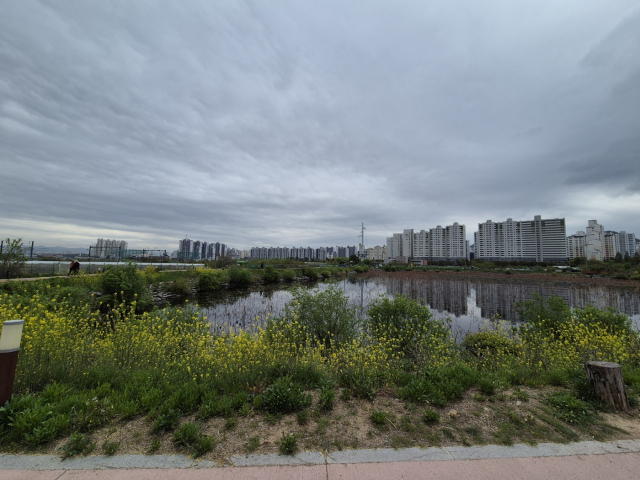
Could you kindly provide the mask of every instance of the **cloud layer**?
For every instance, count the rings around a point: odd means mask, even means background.
[[[361,221],[367,228],[367,244],[380,244],[391,232],[465,222],[470,239],[479,221],[566,216],[570,234],[596,217],[606,228],[640,233],[640,13],[635,0],[544,2],[526,6],[501,2],[283,2],[137,1],[90,2],[21,0],[2,7],[0,33],[0,234],[45,244],[86,245],[98,236],[122,238],[138,246],[175,248],[179,237],[225,242],[234,246],[356,244]]]

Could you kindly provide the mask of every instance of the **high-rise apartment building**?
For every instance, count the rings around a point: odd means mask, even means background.
[[[366,255],[366,259],[373,261],[382,261],[386,259],[386,245],[380,246],[379,244],[378,246],[370,247],[365,250]]]
[[[403,250],[403,234],[398,233],[394,233],[391,237],[387,237],[387,243],[386,248],[387,260],[389,261],[393,260],[397,257],[404,255]]]
[[[392,261],[399,257],[405,257],[417,260],[451,260],[468,258],[468,243],[466,239],[466,227],[456,223],[445,227],[439,225],[433,228],[416,232],[412,229],[405,229],[402,234],[396,233],[387,238],[386,255],[387,261]]]
[[[535,216],[533,221],[515,221],[510,218],[503,222],[494,222],[490,220],[478,226],[478,230],[475,234],[475,258],[484,260],[503,261],[528,261],[565,262],[567,258],[567,246],[565,218],[543,219],[539,216]]]
[[[414,237],[414,229],[404,229],[402,236],[402,255],[410,257],[413,253]]]
[[[177,253],[177,258],[181,260],[193,260],[218,259],[227,254],[227,246],[223,243],[218,242],[214,243],[210,242],[203,242],[198,240],[194,241],[190,239],[186,238],[179,241],[179,245]]]
[[[623,258],[628,255],[630,257],[634,256],[636,252],[636,239],[635,234],[631,233],[627,233],[624,231],[620,231],[618,234],[620,248],[620,252]]]
[[[620,236],[617,232],[609,231],[604,231],[604,256],[605,260],[614,259],[621,249],[620,242]]]
[[[193,260],[201,260],[202,242],[200,241],[194,241],[192,247],[192,254]]]
[[[605,246],[604,229],[602,225],[598,224],[597,220],[589,220],[586,230],[586,257],[590,260],[597,260],[601,261],[605,260]]]
[[[190,260],[192,251],[192,240],[185,238],[184,240],[180,240],[179,243],[178,254],[178,258],[182,260]]]
[[[567,237],[567,255],[568,259],[580,258],[584,258],[586,255],[586,247],[587,239],[585,231],[578,231],[575,235],[571,235]]]
[[[100,258],[114,258],[116,259],[125,258],[127,254],[128,244],[126,241],[121,241],[108,239],[98,238],[95,246],[92,246],[91,250],[91,255]]]

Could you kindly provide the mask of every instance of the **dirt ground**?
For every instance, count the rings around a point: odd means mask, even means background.
[[[336,391],[336,403],[333,410],[324,413],[316,408],[316,399],[308,411],[306,423],[295,414],[274,418],[250,410],[246,416],[232,419],[216,418],[203,422],[192,416],[183,418],[180,424],[191,421],[201,425],[204,434],[214,437],[215,445],[213,451],[200,457],[225,464],[232,455],[250,453],[278,453],[282,434],[296,433],[299,451],[318,451],[329,452],[348,449],[390,448],[523,443],[562,442],[588,440],[640,439],[640,412],[637,408],[627,413],[603,413],[593,424],[586,426],[574,426],[558,421],[544,401],[545,396],[560,389],[554,387],[534,388],[523,388],[504,390],[489,398],[472,389],[463,399],[444,408],[432,408],[440,414],[440,421],[428,425],[423,419],[426,405],[416,405],[403,402],[388,392],[380,391],[374,401],[352,399],[345,401],[339,399],[341,391]],[[91,454],[103,454],[102,444],[106,441],[118,443],[117,454],[154,454],[191,453],[175,447],[172,433],[157,435],[151,434],[151,422],[143,416],[127,422],[116,422],[93,433],[92,440],[97,445]],[[35,453],[61,454],[61,447],[68,442],[68,437],[60,439]],[[371,417],[373,411],[385,412],[387,419],[383,424],[375,425]]]

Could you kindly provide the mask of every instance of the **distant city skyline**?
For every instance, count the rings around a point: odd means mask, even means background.
[[[231,245],[225,242],[212,242],[224,244],[226,248],[231,248],[239,250],[250,250],[255,247],[263,247],[267,248],[274,247],[288,247],[295,248],[296,246],[308,248],[317,248],[340,245],[348,245],[352,244],[359,245],[361,240],[356,234],[357,241],[329,243],[311,242],[307,244],[297,241],[284,242],[280,244],[268,244],[240,245]],[[165,246],[155,246],[147,244],[129,242],[128,240],[124,241],[128,248],[137,249],[145,248],[149,249],[166,250],[168,254],[180,250],[179,243],[186,239],[197,241],[187,235],[186,237],[177,241],[175,239],[170,243]],[[44,247],[48,248],[55,247],[61,247],[88,251],[90,246],[94,249],[97,245],[95,236],[93,241],[85,245],[79,244],[75,245],[71,244],[43,245],[43,243],[36,240],[22,238],[23,242],[25,246],[33,241],[35,242],[35,248],[38,249]],[[471,229],[467,228],[463,230],[463,241],[466,240],[471,245],[475,245],[478,231],[477,226],[481,226],[487,222],[475,223]],[[571,223],[566,219],[562,219],[565,221],[565,229],[567,241],[573,241],[575,236],[574,232],[581,233],[590,222],[595,221],[599,223],[597,219],[590,219],[584,222],[581,227],[573,231],[567,226]],[[385,246],[388,252],[394,251],[389,249],[389,231],[382,241],[375,242],[366,235],[366,229],[365,234],[365,248],[377,246]],[[633,237],[634,242],[636,238],[635,233],[624,229],[615,230],[606,225],[606,232],[618,232],[627,233]],[[576,254],[578,247],[573,247],[574,249],[571,254],[567,249],[567,254],[568,258],[573,258]],[[510,221],[511,217],[504,220],[487,220],[490,222],[499,222]],[[0,236],[4,239],[8,236],[0,231]],[[466,227],[466,225],[456,222],[453,224],[458,224],[462,227]],[[426,257],[426,255],[418,255],[419,258]],[[406,227],[398,230],[406,231]],[[602,242],[604,242],[604,229],[603,232],[603,238]],[[609,242],[612,242],[610,234]],[[233,237],[231,234],[226,237]],[[630,251],[630,247],[625,247]],[[599,258],[597,254],[594,258]],[[413,251],[413,245],[410,250]],[[101,237],[98,241],[103,240]],[[619,244],[620,240],[616,240]],[[410,230],[413,232],[413,228]],[[463,248],[469,248],[468,246]]]

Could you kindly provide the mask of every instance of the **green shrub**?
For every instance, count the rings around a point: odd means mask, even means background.
[[[106,455],[110,456],[114,455],[117,451],[120,445],[120,443],[116,442],[112,442],[107,439],[105,439],[102,446],[102,449],[105,454]]]
[[[557,368],[553,368],[543,372],[541,377],[542,383],[552,385],[563,386],[567,385],[570,377],[568,372],[562,369]]]
[[[318,270],[314,268],[308,267],[309,268],[304,268],[302,271],[303,275],[307,277],[309,280],[314,281],[318,280],[319,276],[319,274]]]
[[[297,423],[302,426],[307,424],[309,419],[309,411],[305,409],[300,412],[297,413]]]
[[[311,405],[312,400],[312,396],[304,393],[302,387],[298,384],[293,382],[290,377],[286,376],[280,378],[263,392],[261,399],[261,407],[267,412],[271,414],[286,414],[295,412],[303,409]]]
[[[150,265],[143,269],[141,273],[145,280],[149,284],[153,284],[157,283],[160,279],[160,275],[158,271],[157,267]]]
[[[213,450],[215,443],[213,438],[209,436],[202,434],[198,438],[194,446],[192,447],[193,455],[196,458],[200,456]]]
[[[430,382],[423,378],[419,378],[413,377],[413,379],[399,390],[399,396],[401,399],[410,401],[418,404],[427,403],[433,395],[436,389]]]
[[[126,266],[108,267],[105,271],[98,276],[97,285],[98,290],[102,293],[101,301],[103,308],[107,308],[111,309],[123,301],[129,304],[135,303],[137,312],[143,311],[149,309],[152,305],[152,299],[148,289],[146,280],[133,263]]]
[[[269,284],[278,283],[280,280],[280,275],[278,271],[271,265],[267,265],[264,269],[262,278],[264,283]]]
[[[230,284],[235,286],[244,287],[249,286],[254,283],[254,277],[252,273],[247,269],[242,269],[236,266],[232,266],[228,271],[229,280]]]
[[[281,271],[283,281],[289,283],[293,282],[296,278],[296,272],[292,269],[285,269]]]
[[[175,430],[173,440],[176,445],[180,447],[184,447],[189,448],[195,445],[197,440],[200,435],[200,430],[197,425],[191,422],[189,422],[184,424]]]
[[[556,333],[562,324],[568,322],[571,316],[571,310],[560,297],[554,296],[546,300],[542,298],[539,294],[533,294],[533,299],[520,303],[516,304],[516,311],[520,320],[525,323],[521,331],[525,334],[531,332]]]
[[[324,345],[328,352],[335,346],[351,341],[355,335],[358,323],[355,307],[349,304],[349,299],[343,291],[333,285],[325,290],[314,292],[300,288],[293,290],[291,299],[286,305],[284,311],[284,318],[288,321],[297,321],[304,326],[313,339]]]
[[[196,291],[201,292],[207,292],[219,290],[227,279],[223,271],[211,269],[201,269],[197,271]]]
[[[156,452],[160,449],[161,445],[161,443],[159,439],[153,439],[150,445],[148,452],[150,454],[152,454]]]
[[[327,279],[331,277],[332,275],[332,274],[331,270],[327,268],[322,268],[324,269],[320,269],[319,274],[323,279]]]
[[[629,278],[627,274],[623,273],[617,273],[614,275],[614,279],[626,280]]]
[[[493,378],[486,376],[482,376],[478,381],[478,387],[483,394],[489,396],[494,395],[497,389],[497,382]]]
[[[356,398],[365,399],[370,401],[374,400],[377,393],[377,389],[382,383],[382,375],[377,375],[376,372],[359,369],[349,369],[339,374],[339,380],[340,386],[344,388],[343,394],[346,395],[345,390],[350,396],[352,395]]]
[[[87,455],[93,451],[95,447],[95,443],[91,442],[91,438],[87,435],[76,432],[71,435],[69,441],[62,448],[63,458],[66,458],[78,455]]]
[[[582,425],[592,423],[595,417],[591,407],[587,402],[578,399],[570,393],[559,393],[551,394],[545,401],[554,408],[556,412],[556,416],[567,423],[580,424]]]
[[[163,433],[174,430],[177,427],[181,414],[180,410],[167,410],[160,413],[156,419],[153,425],[152,429],[154,433]]]
[[[279,450],[281,455],[294,455],[297,450],[297,437],[295,433],[286,434],[283,432]]]
[[[334,405],[335,399],[335,392],[333,386],[327,386],[322,387],[320,391],[318,401],[318,405],[321,410],[327,411],[332,410]]]
[[[573,314],[580,322],[586,325],[590,325],[599,324],[604,325],[608,332],[615,335],[628,334],[633,332],[632,322],[630,317],[609,307],[605,309],[599,309],[589,305],[582,309],[574,309]]]
[[[212,438],[203,434],[198,426],[192,422],[188,422],[179,427],[174,433],[174,443],[179,447],[191,449],[193,451],[194,457],[197,457],[212,450],[214,446],[214,442]]]
[[[386,412],[378,410],[374,410],[373,412],[372,410],[370,417],[374,425],[381,426],[382,426],[386,424],[388,420],[388,415]]]
[[[223,416],[228,418],[232,417],[235,413],[240,412],[246,408],[249,398],[246,393],[239,393],[235,395],[225,395],[217,397],[210,397],[205,399],[200,406],[198,417],[204,420],[216,416]]]
[[[441,321],[434,319],[429,308],[403,295],[397,295],[392,300],[387,298],[380,298],[373,302],[367,312],[368,316],[367,327],[375,338],[379,341],[389,343],[389,339],[395,339],[393,349],[411,361],[421,361],[433,346],[444,343],[451,343],[449,332]]]
[[[192,291],[192,287],[191,283],[189,279],[185,277],[181,277],[170,282],[167,288],[169,292],[179,295],[189,295]]]
[[[426,408],[423,415],[423,419],[424,423],[429,424],[433,424],[439,422],[440,418],[440,414],[437,412],[429,408]]]
[[[259,448],[260,444],[260,440],[258,436],[254,436],[249,438],[247,445],[245,447],[246,451],[250,453],[253,452]]]
[[[482,331],[484,332],[470,333],[464,336],[463,344],[464,350],[471,355],[475,357],[481,357],[498,354],[505,355],[515,355],[517,352],[517,343],[499,332],[493,331]]]

